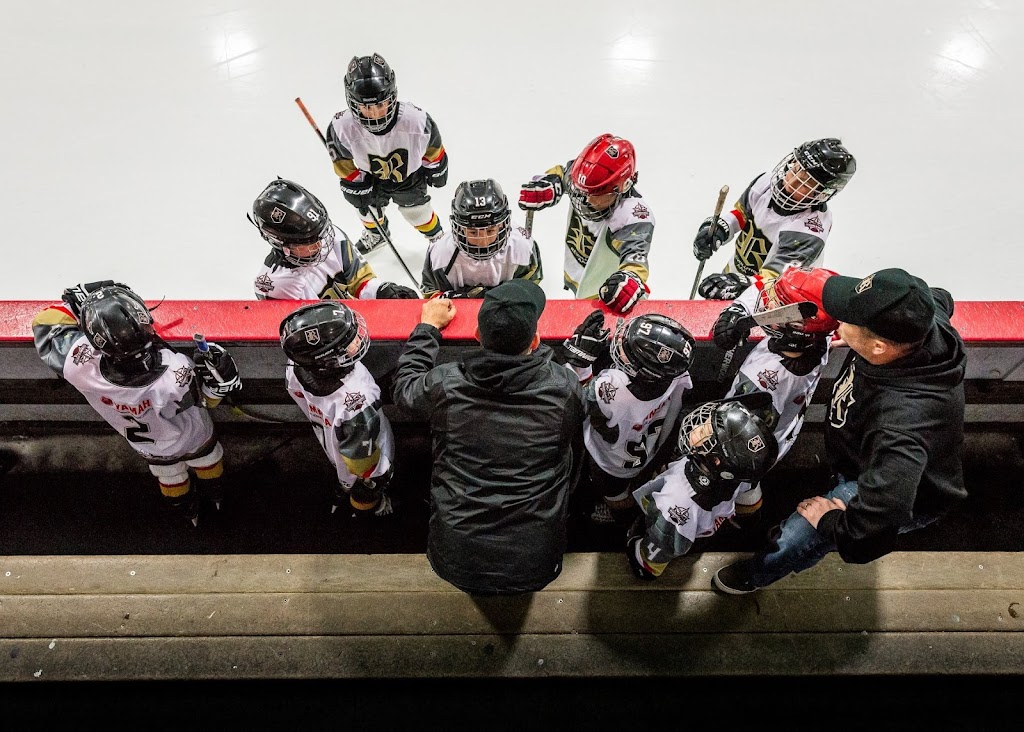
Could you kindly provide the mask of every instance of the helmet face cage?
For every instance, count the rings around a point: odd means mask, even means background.
[[[477,214],[466,216],[453,213],[450,218],[454,240],[459,250],[475,260],[485,260],[491,258],[505,247],[508,241],[511,229],[510,212],[507,206],[504,211],[497,214]],[[477,232],[488,229],[496,226],[496,238],[489,244],[482,246],[476,246],[469,241],[470,232],[474,232],[474,236],[478,236]]]
[[[605,208],[600,210],[593,207],[588,200],[588,194],[577,186],[569,175],[567,190],[572,208],[582,218],[589,221],[601,221],[609,218],[621,198],[621,194],[617,190],[615,198],[611,204]]]
[[[773,202],[782,210],[793,213],[809,209],[824,203],[837,193],[838,189],[828,186],[815,178],[804,166],[797,157],[797,149],[780,161],[773,171],[771,181],[771,194]],[[785,185],[788,178],[792,190]]]
[[[308,242],[299,242],[277,243],[272,239],[267,239],[270,244],[280,250],[285,260],[299,266],[308,266],[325,262],[332,251],[336,241],[335,227],[328,221],[319,238]],[[309,244],[317,244],[318,248],[311,254],[301,256],[293,252],[293,247],[304,246]]]
[[[346,100],[350,111],[363,127],[373,133],[381,133],[387,130],[398,111],[397,96],[397,89],[394,72],[381,56],[375,54],[367,57],[355,57],[350,61],[345,78]],[[361,111],[360,106],[371,106],[386,102],[387,110],[384,116],[379,118],[370,118]]]
[[[621,317],[616,319],[616,324],[612,335],[611,342],[610,353],[614,366],[619,370],[625,373],[632,378],[636,378],[639,372],[637,365],[632,360],[626,350],[626,341],[628,322]]]
[[[282,322],[280,336],[282,347],[289,359],[297,365],[316,371],[325,371],[349,368],[353,366],[365,356],[370,346],[370,338],[365,320],[361,314],[338,303],[332,303],[326,306],[333,309],[332,317],[346,317],[336,309],[344,307],[351,316],[355,327],[355,334],[344,343],[337,338],[332,342],[323,342],[324,334],[322,329],[331,324],[330,320],[316,322],[303,326],[295,327],[296,316],[301,316],[311,310],[325,307],[325,302],[302,307]]]

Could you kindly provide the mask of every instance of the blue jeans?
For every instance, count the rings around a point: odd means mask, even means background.
[[[830,552],[837,550],[834,543],[824,538],[799,513],[795,512],[780,525],[781,532],[767,552],[757,554],[751,559],[753,585],[764,587],[795,572],[799,572],[814,566]],[[858,483],[840,476],[836,487],[826,494],[826,498],[837,498],[848,505],[858,492]],[[898,533],[902,534],[922,528],[934,522],[938,516],[917,516],[908,524],[900,528]]]

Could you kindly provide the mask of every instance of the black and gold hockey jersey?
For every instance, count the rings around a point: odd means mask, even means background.
[[[377,290],[382,282],[374,273],[371,267],[355,249],[344,232],[335,226],[335,241],[331,251],[323,262],[312,265],[296,265],[286,261],[280,252],[274,249],[264,262],[254,282],[255,295],[258,299],[305,300],[328,299],[375,299]]]
[[[494,255],[485,260],[478,260],[468,256],[458,248],[451,233],[447,232],[437,241],[429,245],[422,273],[422,289],[424,298],[452,290],[467,291],[474,288],[480,288],[474,297],[483,297],[486,290],[511,279],[527,279],[540,285],[543,274],[538,244],[522,228],[512,226],[506,245]]]

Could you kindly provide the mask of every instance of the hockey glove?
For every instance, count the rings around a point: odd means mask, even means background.
[[[703,298],[714,300],[734,300],[745,290],[750,286],[751,280],[744,275],[736,273],[723,274],[718,273],[707,276],[699,285],[698,292]]]
[[[594,363],[608,346],[609,329],[604,328],[605,320],[603,312],[595,309],[575,330],[573,335],[563,342],[563,346],[566,352],[566,361],[573,366],[580,368],[592,367]]]
[[[600,287],[599,294],[601,301],[617,314],[625,314],[650,292],[649,287],[641,280],[639,276],[631,272],[619,270],[613,273]]]
[[[79,318],[81,306],[91,293],[104,287],[115,286],[130,290],[127,285],[110,280],[104,280],[95,282],[78,284],[63,291],[61,298],[76,319]]]
[[[521,187],[519,203],[520,208],[526,210],[540,210],[551,207],[558,203],[563,193],[562,178],[555,174],[536,177]]]
[[[350,181],[343,179],[340,180],[340,185],[344,198],[362,214],[369,212],[373,202],[374,184],[373,178],[368,174],[364,174],[362,181]]]
[[[715,346],[726,351],[733,349],[748,338],[751,332],[750,328],[738,326],[738,322],[748,315],[747,311],[740,305],[734,303],[721,312],[712,329],[712,335]]]
[[[697,233],[693,243],[693,253],[696,258],[701,261],[707,260],[722,245],[729,239],[730,231],[727,223],[720,217],[716,219],[708,217],[702,224]]]
[[[379,287],[377,291],[376,299],[420,299],[420,295],[414,289],[391,282],[384,282]]]
[[[446,184],[448,176],[448,157],[446,152],[435,167],[430,168],[424,167],[423,170],[425,179],[428,186],[436,188],[442,187]]]
[[[489,288],[482,286],[467,287],[469,286],[450,290],[443,291],[439,297],[450,299],[478,299],[483,298]]]
[[[223,347],[211,342],[207,353],[201,353],[197,352],[194,359],[196,368],[196,372],[200,379],[202,395],[210,400],[221,400],[233,392],[241,389],[242,385],[236,365],[232,357]]]

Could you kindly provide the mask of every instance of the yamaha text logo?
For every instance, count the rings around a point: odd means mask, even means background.
[[[286,215],[286,212],[280,209],[275,207],[271,214],[271,218],[272,222],[280,224],[284,219]]]
[[[311,345],[316,345],[320,343],[320,334],[318,328],[312,328],[305,331],[305,338],[307,342]]]

